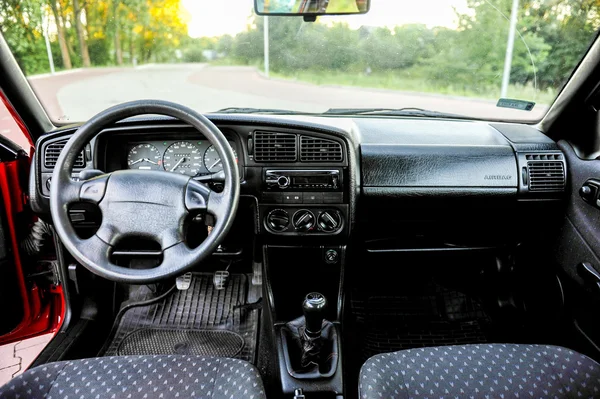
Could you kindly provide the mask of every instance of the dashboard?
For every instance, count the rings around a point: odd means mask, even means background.
[[[308,240],[321,237],[344,242],[353,234],[361,234],[368,240],[388,237],[426,237],[432,241],[449,242],[448,237],[464,236],[466,241],[481,240],[489,232],[495,241],[499,233],[514,234],[514,223],[525,214],[530,218],[548,211],[547,204],[560,202],[564,197],[567,164],[558,145],[531,126],[515,124],[431,119],[363,118],[334,118],[303,116],[225,115],[213,114],[208,116],[223,132],[236,155],[240,172],[241,197],[248,202],[252,231],[268,238]],[[85,169],[98,169],[108,172],[125,169],[159,170],[186,175],[199,180],[221,170],[220,156],[206,139],[191,127],[169,117],[133,118],[104,130],[81,153],[73,173],[75,179]],[[31,208],[43,217],[49,214],[49,191],[54,163],[75,128],[69,127],[45,135],[38,141],[30,183]]]

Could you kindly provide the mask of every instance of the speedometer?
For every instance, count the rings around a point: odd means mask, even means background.
[[[190,176],[195,176],[200,170],[202,163],[202,157],[197,147],[192,143],[184,141],[177,142],[168,147],[163,158],[163,165],[165,170],[171,172],[183,174]]]

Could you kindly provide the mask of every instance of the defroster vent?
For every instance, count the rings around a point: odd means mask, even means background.
[[[44,164],[46,168],[53,168],[56,164],[59,156],[68,141],[66,140],[52,143],[46,146],[44,154]],[[81,152],[75,162],[74,168],[81,168],[85,167],[85,163],[84,156],[83,152]]]
[[[271,132],[262,132],[258,131],[254,133],[254,157],[256,162],[295,162],[297,159],[297,137],[295,134],[291,134]]]
[[[549,192],[564,191],[566,180],[564,164],[560,161],[547,161],[538,160],[534,161],[528,161],[527,165],[528,173],[529,190],[537,192]],[[543,157],[548,160],[548,155]]]
[[[300,160],[303,162],[341,162],[343,159],[342,147],[338,142],[330,140],[305,136],[300,136]]]

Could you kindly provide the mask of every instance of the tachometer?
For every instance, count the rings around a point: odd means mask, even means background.
[[[184,174],[190,176],[195,176],[201,167],[202,163],[202,157],[197,147],[192,143],[183,141],[181,142],[177,142],[168,147],[163,158],[163,165],[165,170],[167,171]]]
[[[127,159],[128,169],[153,170],[163,170],[162,163],[161,154],[157,148],[151,144],[144,143],[136,145],[130,149]]]
[[[208,147],[204,154],[204,164],[208,171],[212,173],[218,172],[223,169],[222,161],[215,147],[212,145]],[[233,153],[237,162],[238,157],[236,152],[234,148],[232,146]]]

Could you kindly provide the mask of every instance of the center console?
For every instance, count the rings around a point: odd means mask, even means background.
[[[352,179],[353,166],[347,143],[335,136],[319,137],[308,143],[307,134],[300,133],[296,141],[299,155],[294,162],[275,161],[269,164],[258,161],[252,175],[260,182],[258,198],[258,228],[261,236],[265,286],[271,317],[272,339],[275,344],[277,356],[274,366],[278,369],[281,392],[285,398],[343,398],[344,390],[341,344],[341,313],[342,309],[341,290],[345,255],[351,227]],[[279,151],[277,160],[284,158],[285,137],[269,137],[272,151]],[[315,162],[316,156],[323,161]]]
[[[262,223],[261,227],[265,233],[286,236],[331,236],[344,233],[347,229],[348,207],[345,203],[344,182],[344,168],[310,169],[291,169],[263,168],[260,216]]]

